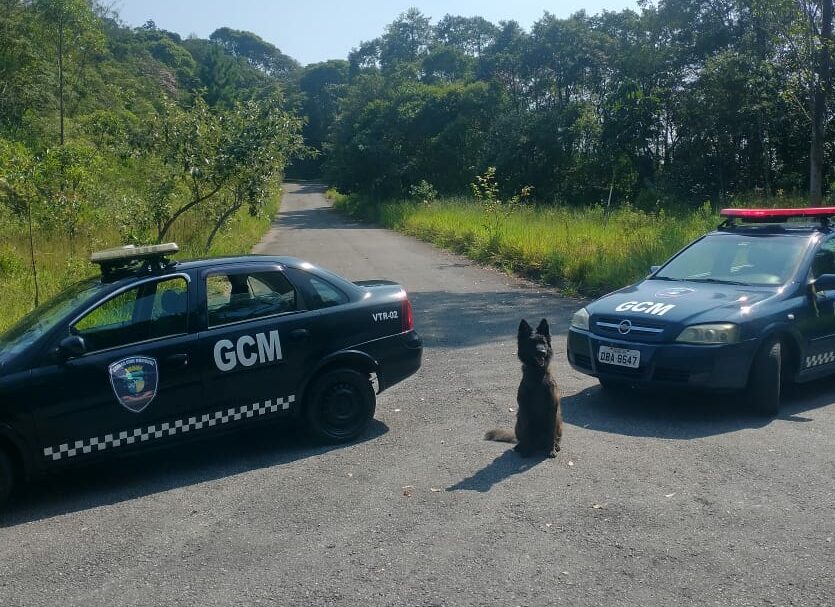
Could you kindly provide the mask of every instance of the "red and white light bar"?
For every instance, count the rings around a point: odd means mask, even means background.
[[[720,210],[720,216],[724,217],[756,220],[779,219],[784,219],[792,217],[835,217],[835,207],[815,207],[813,208],[773,209],[751,209],[729,208]]]

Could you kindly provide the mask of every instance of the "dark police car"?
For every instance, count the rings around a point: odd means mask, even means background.
[[[176,244],[123,248],[93,254],[93,261],[101,264],[102,276],[82,281],[25,317],[0,338],[0,501],[6,498],[16,480],[113,453],[123,453],[166,441],[201,436],[289,415],[301,416],[318,437],[336,443],[360,436],[374,415],[376,400],[372,375],[380,392],[415,373],[421,364],[422,342],[414,329],[411,304],[402,286],[383,280],[353,283],[313,265],[290,257],[248,256],[179,262],[168,259]]]
[[[600,298],[573,314],[568,339],[568,360],[575,370],[597,377],[605,390],[632,385],[697,388],[721,391],[744,390],[750,404],[764,415],[776,415],[783,381],[803,382],[835,372],[835,234],[831,222],[835,207],[797,209],[726,209],[720,212],[725,219],[718,229],[693,242],[640,282]]]

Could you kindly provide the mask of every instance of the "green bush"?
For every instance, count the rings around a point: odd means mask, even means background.
[[[26,263],[24,259],[17,254],[14,250],[8,249],[0,249],[0,279],[10,279],[22,275],[26,270]]]

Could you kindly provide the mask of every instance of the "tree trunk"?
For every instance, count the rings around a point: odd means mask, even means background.
[[[58,65],[59,87],[59,109],[60,131],[60,145],[63,146],[65,141],[64,126],[64,81],[63,60],[64,40],[63,23],[59,23],[58,30]]]
[[[34,285],[34,306],[36,309],[39,305],[39,291],[37,267],[34,248],[33,223],[32,217],[31,200],[30,198],[27,205],[27,218],[29,243],[31,262],[31,266]]]
[[[210,249],[214,239],[219,231],[232,215],[241,208],[242,208],[243,202],[239,202],[234,205],[225,211],[217,221],[206,241],[205,248],[206,253],[208,253]]]
[[[207,194],[194,198],[193,200],[177,210],[172,215],[162,226],[162,228],[158,230],[157,244],[162,243],[165,236],[176,220],[183,214],[200,203],[214,195],[221,189],[222,185],[217,185]]]
[[[812,126],[810,150],[810,179],[809,202],[810,206],[818,206],[822,203],[823,189],[824,143],[826,123],[826,105],[827,97],[831,89],[831,48],[833,41],[833,0],[821,0],[821,16],[820,47],[818,55],[817,77],[813,84],[811,113],[812,117]]]

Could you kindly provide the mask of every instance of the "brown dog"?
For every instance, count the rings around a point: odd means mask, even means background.
[[[527,457],[536,452],[546,452],[548,457],[553,458],[560,449],[560,443],[562,435],[562,420],[557,385],[550,372],[549,366],[553,355],[550,332],[546,319],[542,319],[535,333],[529,324],[523,319],[520,323],[518,331],[518,356],[522,363],[523,376],[517,392],[517,419],[514,432],[498,429],[487,432],[484,439],[506,442],[518,442],[514,449],[523,457]]]

